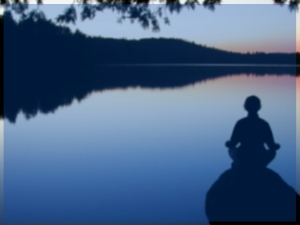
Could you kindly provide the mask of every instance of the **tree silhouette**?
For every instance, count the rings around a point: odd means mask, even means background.
[[[299,6],[300,0],[274,0],[275,5],[276,4],[283,5],[287,3],[289,4],[289,9],[292,11],[297,11],[299,10]]]
[[[52,22],[45,19],[35,20],[34,16],[16,23],[10,12],[4,12],[4,29],[2,24],[3,37],[5,41],[4,56],[3,78],[5,86],[2,90],[1,105],[5,102],[5,107],[0,109],[0,118],[5,118],[14,123],[19,112],[23,112],[26,118],[32,118],[39,113],[54,113],[58,107],[71,105],[74,100],[81,101],[93,92],[134,87],[162,89],[167,88],[177,88],[216,78],[229,76],[233,74],[243,74],[261,76],[271,74],[280,76],[285,75],[295,76],[295,67],[255,67],[251,66],[221,67],[150,67],[127,67],[126,64],[141,64],[216,63],[224,64],[228,63],[253,64],[295,64],[295,54],[258,53],[254,54],[236,53],[198,45],[179,39],[169,38],[133,40],[93,37],[86,35],[78,30],[73,33],[70,28],[59,26]],[[119,66],[109,66],[116,64]]]
[[[78,18],[78,14],[80,14],[81,20],[92,19],[95,17],[98,12],[102,12],[107,9],[118,12],[120,15],[117,21],[121,23],[126,20],[133,22],[137,21],[144,29],[150,28],[155,32],[160,30],[159,20],[168,25],[171,23],[166,13],[180,13],[185,8],[190,10],[194,10],[196,6],[201,4],[205,7],[212,11],[214,11],[216,4],[220,4],[222,0],[186,0],[182,5],[179,0],[159,0],[163,4],[155,5],[158,7],[149,7],[154,0],[74,0],[73,4],[67,6],[63,12],[56,17],[56,22],[61,23],[71,23],[75,24]],[[0,0],[1,5],[5,6],[5,10],[11,10],[18,14],[20,14],[22,19],[26,18],[30,15],[36,16],[37,18],[45,16],[38,6],[44,2],[41,0],[36,0],[37,6],[38,8],[28,13],[29,6],[28,0]],[[275,4],[283,5],[288,3],[290,10],[294,11],[298,10],[300,0],[274,0]],[[75,3],[79,3],[80,13],[76,11]]]

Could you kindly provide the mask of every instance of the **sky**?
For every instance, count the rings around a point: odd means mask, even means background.
[[[69,25],[72,30],[78,29],[87,34],[93,36],[97,36],[117,38],[138,39],[155,37],[178,38],[209,46],[231,51],[242,52],[289,52],[300,51],[300,29],[298,28],[296,36],[296,13],[298,22],[300,13],[290,12],[287,7],[275,6],[272,0],[245,0],[241,5],[239,0],[223,0],[221,5],[216,7],[215,11],[211,11],[200,6],[193,11],[186,9],[179,14],[168,14],[171,25],[165,25],[161,19],[160,24],[161,30],[155,33],[150,29],[144,29],[137,23],[131,24],[128,20],[120,24],[116,22],[120,15],[109,10],[98,13],[96,17],[92,20],[82,22],[79,18],[75,25]],[[64,11],[68,3],[73,2],[69,0],[44,0],[45,5],[41,7],[46,14],[47,18],[54,20],[59,13]],[[153,5],[150,7],[157,7],[157,5]]]

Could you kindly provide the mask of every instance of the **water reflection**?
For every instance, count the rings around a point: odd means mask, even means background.
[[[59,107],[66,106],[70,106],[74,100],[81,101],[94,92],[99,91],[118,89],[127,89],[131,87],[152,88],[150,89],[158,88],[162,89],[167,88],[177,88],[222,77],[231,76],[234,74],[245,74],[259,76],[270,75],[270,74],[279,76],[286,75],[295,76],[296,72],[295,67],[268,67],[260,66],[256,67],[252,66],[225,66],[199,66],[201,67],[189,66],[174,67],[172,66],[156,67],[152,66],[136,67],[121,67],[123,66],[114,67],[102,66],[97,69],[97,73],[92,72],[88,74],[76,73],[72,73],[71,79],[54,78],[47,81],[42,80],[41,74],[29,74],[25,77],[21,74],[15,74],[5,73],[4,117],[13,123],[16,122],[17,115],[22,111],[27,118],[33,117],[39,112],[46,113],[54,113]]]
[[[244,117],[245,113],[241,106],[247,96],[254,94],[261,97],[263,105],[260,115],[271,123],[275,138],[282,147],[274,161],[270,163],[269,169],[276,171],[288,185],[295,189],[295,146],[295,78],[291,76],[252,76],[242,75],[209,80],[177,89],[143,88],[134,88],[109,90],[93,94],[80,103],[74,101],[70,107],[62,107],[54,114],[38,113],[34,119],[28,122],[25,117],[19,114],[17,124],[12,124],[5,119],[5,202],[4,215],[7,221],[14,222],[23,221],[86,221],[90,222],[103,221],[112,221],[184,222],[207,221],[205,210],[205,197],[207,191],[220,175],[230,167],[231,162],[224,144],[232,130],[232,126],[238,118]]]
[[[300,194],[300,158],[300,138],[298,138],[300,135],[300,77],[297,77],[296,82],[296,104],[297,110],[296,108],[297,116],[296,120],[297,126],[297,132],[296,130],[297,136],[297,140],[296,138],[297,144],[297,180],[297,192]]]
[[[4,183],[3,185],[4,173],[4,124],[2,119],[0,119],[0,221],[3,221],[3,195],[4,197],[3,191]]]

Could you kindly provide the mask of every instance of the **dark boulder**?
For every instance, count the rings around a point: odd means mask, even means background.
[[[224,172],[212,186],[207,193],[206,198],[206,214],[210,223],[224,221],[296,221],[296,198],[298,203],[300,198],[293,188],[288,185],[277,173],[267,168],[253,169],[245,169],[231,168]]]

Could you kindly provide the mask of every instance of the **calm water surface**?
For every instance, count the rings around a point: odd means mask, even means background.
[[[247,115],[242,106],[246,97],[254,94],[260,97],[263,105],[259,115],[270,123],[276,141],[282,145],[275,160],[268,166],[280,174],[289,185],[296,188],[296,79],[290,76],[261,76],[232,75],[228,77],[220,78],[175,89],[144,89],[136,87],[125,89],[116,89],[93,93],[81,102],[74,101],[69,107],[61,107],[53,114],[40,114],[28,120],[20,113],[15,124],[4,119],[5,132],[4,137],[4,219],[8,221],[111,221],[186,222],[207,221],[204,210],[205,194],[220,174],[230,167],[231,162],[224,144],[230,137],[233,127],[238,119]],[[299,98],[300,81],[297,77],[297,97]],[[300,107],[298,103],[297,108],[299,113]],[[298,147],[298,161],[300,156]],[[297,126],[300,127],[298,118]]]

